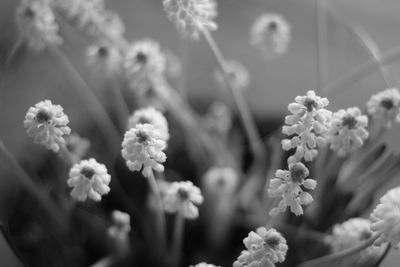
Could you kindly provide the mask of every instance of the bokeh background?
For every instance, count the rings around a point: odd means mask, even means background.
[[[325,86],[370,59],[369,53],[361,44],[348,25],[356,25],[363,28],[372,38],[382,52],[400,46],[400,18],[397,14],[400,10],[400,0],[322,0],[326,8],[320,19],[320,48],[318,49],[318,32],[316,0],[219,0],[219,14],[217,21],[219,28],[215,36],[226,57],[237,60],[247,67],[251,76],[251,84],[245,95],[255,115],[261,118],[284,118],[287,105],[296,95]],[[0,0],[0,59],[1,64],[0,107],[0,135],[4,142],[19,159],[24,160],[32,156],[31,150],[33,146],[26,136],[22,121],[28,107],[43,99],[49,99],[62,105],[70,117],[71,128],[78,129],[86,124],[86,106],[78,101],[70,88],[72,84],[67,80],[54,60],[47,53],[36,55],[22,49],[9,65],[4,65],[5,59],[10,52],[17,38],[14,22],[15,8],[19,1],[15,0]],[[158,40],[161,44],[179,55],[183,43],[173,26],[166,18],[160,0],[108,0],[107,5],[120,14],[126,25],[126,37],[132,40],[148,37]],[[292,41],[288,53],[282,57],[272,61],[264,61],[257,52],[248,45],[248,30],[255,17],[266,12],[276,12],[282,14],[292,25]],[[192,103],[227,97],[216,90],[213,72],[215,68],[214,62],[204,42],[189,43],[187,71],[188,97]],[[377,71],[355,82],[351,87],[344,88],[342,93],[330,99],[332,110],[355,105],[363,107],[371,94],[384,89],[385,84]],[[84,59],[85,47],[90,43],[80,33],[69,27],[62,27],[65,43],[63,48],[74,64],[93,88],[102,88],[101,79],[89,71]],[[0,240],[0,266],[17,266],[4,240]],[[399,83],[400,63],[395,63],[387,67],[391,83],[396,87]],[[10,183],[5,176],[0,179],[0,208],[6,208],[7,204],[2,197],[9,189]],[[400,261],[399,253],[393,250],[382,266],[397,266]],[[336,93],[321,91],[322,96]],[[0,209],[0,215],[4,214]]]

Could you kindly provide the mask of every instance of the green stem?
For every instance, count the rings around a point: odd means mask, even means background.
[[[299,267],[316,267],[327,266],[328,263],[336,262],[337,261],[342,260],[355,254],[367,248],[373,244],[375,240],[380,236],[378,235],[373,235],[372,237],[357,245],[351,248],[332,254],[311,260],[305,262],[299,265],[296,266]]]

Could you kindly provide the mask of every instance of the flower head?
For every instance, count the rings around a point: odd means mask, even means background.
[[[259,227],[256,232],[252,231],[249,234],[243,241],[244,244],[247,250],[242,251],[240,255],[233,265],[234,267],[257,266],[274,267],[276,262],[284,262],[288,248],[286,240],[282,235],[273,228],[268,230],[264,227]]]
[[[281,15],[277,14],[271,14],[267,13],[262,15],[256,19],[251,28],[250,33],[250,44],[254,46],[259,48],[264,56],[268,59],[284,54],[287,51],[291,37],[291,26]]]
[[[89,198],[95,201],[100,201],[102,196],[109,193],[110,189],[108,185],[110,184],[111,177],[108,173],[106,168],[104,164],[99,163],[94,159],[92,158],[88,160],[83,160],[78,163],[73,165],[69,173],[69,178],[66,183],[72,188],[71,195],[75,200],[80,201],[84,201]]]
[[[34,138],[34,143],[44,145],[48,149],[58,152],[61,146],[65,146],[65,141],[62,135],[66,135],[70,134],[71,130],[67,125],[69,122],[68,116],[64,114],[63,109],[60,105],[53,105],[50,100],[45,100],[38,103],[33,107],[29,108],[26,114],[24,122],[24,127],[27,128],[27,134]]]
[[[153,170],[159,172],[163,172],[165,167],[161,164],[166,161],[166,156],[163,151],[166,147],[166,142],[162,139],[158,130],[152,124],[137,124],[136,127],[132,128],[126,132],[122,144],[122,155],[126,161],[128,168],[132,171],[141,171],[145,177],[151,177],[153,174]]]
[[[232,124],[232,116],[233,118],[232,112],[230,109],[225,103],[221,102],[214,102],[210,107],[208,113],[205,118],[205,123],[207,127],[210,131],[220,135],[222,136],[226,136],[231,128]]]
[[[397,123],[400,122],[400,91],[396,88],[390,88],[373,95],[372,95],[370,99],[367,103],[367,108],[369,113],[376,119],[383,122],[386,127],[391,127],[393,123]]]
[[[190,267],[220,267],[213,264],[209,264],[204,262],[200,262],[202,263],[199,263],[193,266],[192,264]]]
[[[130,222],[130,218],[129,214],[116,210],[115,209],[112,213],[112,224],[107,230],[107,234],[111,237],[117,240],[124,241],[126,240],[131,229]]]
[[[22,0],[16,11],[16,22],[18,31],[21,37],[27,44],[29,48],[36,52],[40,52],[44,50],[47,45],[57,45],[61,44],[63,40],[59,34],[59,27],[57,23],[53,12],[47,1],[38,1]]]
[[[75,133],[72,133],[65,139],[66,143],[66,147],[69,152],[75,159],[79,160],[83,158],[85,156],[88,151],[90,147],[90,141],[87,139],[82,137]]]
[[[198,39],[200,33],[203,28],[210,31],[215,31],[217,28],[217,24],[213,21],[217,15],[217,4],[215,0],[164,0],[163,3],[165,10],[170,21],[174,23],[179,32],[184,36],[193,39]]]
[[[225,62],[225,69],[226,69],[232,85],[238,90],[243,90],[248,87],[248,86],[250,82],[250,76],[248,70],[240,63],[236,61],[232,60],[228,60],[226,61]],[[225,81],[222,74],[220,70],[216,70],[215,73],[215,78],[219,85],[220,84],[223,88],[225,85]]]
[[[192,181],[183,181],[179,182],[173,182],[170,186],[164,199],[164,206],[166,211],[170,213],[174,213],[179,212],[183,216],[188,219],[194,219],[198,217],[199,213],[198,208],[195,206],[202,204],[203,201],[203,197],[199,188],[193,185]]]
[[[309,171],[304,164],[300,163],[289,164],[289,170],[284,170],[278,169],[275,174],[276,178],[271,179],[269,186],[268,193],[270,197],[281,197],[282,199],[277,206],[270,211],[270,215],[273,216],[285,211],[287,207],[290,207],[291,212],[298,216],[303,214],[303,209],[301,205],[309,205],[313,200],[312,196],[308,192],[304,192],[303,188],[310,190],[314,190],[317,184],[316,180],[310,179],[305,179],[309,176]]]
[[[215,193],[223,197],[227,194],[233,193],[237,186],[239,181],[239,178],[235,170],[231,168],[212,167],[205,173],[203,178],[204,180],[204,187],[208,191]]]
[[[122,68],[122,57],[120,51],[114,46],[107,43],[97,43],[99,44],[91,45],[87,50],[87,58],[88,64],[92,66],[102,74],[105,74],[110,76],[118,74]]]
[[[371,223],[372,221],[371,228],[372,232],[380,234],[379,238],[373,243],[377,246],[380,246],[382,243],[389,242],[393,247],[398,248],[400,244],[400,187],[397,187],[390,190],[382,197],[381,196],[380,202],[370,215]]]
[[[339,156],[344,156],[348,153],[362,146],[365,139],[367,139],[369,135],[366,129],[368,125],[368,118],[366,115],[362,115],[360,109],[355,107],[344,110],[342,109],[334,113],[331,121],[330,128],[327,133],[331,149],[337,152]]]
[[[329,104],[328,98],[322,98],[316,95],[314,91],[310,90],[305,96],[297,96],[294,103],[289,104],[288,109],[292,114],[285,117],[286,126],[283,126],[282,132],[289,136],[294,135],[291,139],[282,139],[282,146],[284,150],[289,150],[296,147],[296,153],[288,159],[289,163],[292,163],[300,161],[304,158],[305,161],[312,161],[318,153],[318,148],[325,146],[327,141],[325,137],[325,134],[328,128],[328,123],[332,113],[324,108]]]
[[[154,126],[159,132],[160,136],[163,140],[168,141],[169,137],[168,123],[164,115],[153,107],[149,107],[140,109],[135,111],[128,121],[128,129],[136,127],[136,125],[141,124],[150,124]]]

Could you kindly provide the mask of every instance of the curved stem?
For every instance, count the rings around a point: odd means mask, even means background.
[[[353,255],[372,245],[374,242],[379,236],[380,235],[373,235],[373,236],[361,243],[351,248],[332,254],[311,260],[305,262],[299,265],[296,266],[299,267],[314,267],[327,266],[326,264],[340,260],[342,260],[345,258]]]

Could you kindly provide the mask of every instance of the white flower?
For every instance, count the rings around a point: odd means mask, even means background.
[[[288,136],[295,135],[291,139],[282,139],[282,148],[285,150],[296,148],[295,154],[289,158],[288,162],[292,163],[300,161],[304,158],[305,161],[312,161],[318,153],[318,148],[326,146],[326,142],[325,134],[328,128],[328,123],[331,117],[331,112],[325,109],[329,102],[327,98],[322,98],[316,95],[314,91],[310,90],[305,96],[298,96],[295,98],[295,102],[288,105],[288,109],[292,114],[285,117],[286,126],[283,126],[282,132]]]
[[[109,193],[110,189],[108,185],[110,184],[111,177],[108,173],[106,168],[104,164],[99,163],[94,159],[92,158],[88,160],[83,160],[78,163],[73,165],[69,173],[69,178],[67,181],[68,185],[73,188],[71,192],[71,197],[79,201],[84,201],[89,198],[95,201],[100,201],[102,196]]]
[[[270,212],[270,216],[274,216],[281,212],[285,211],[287,207],[290,207],[291,212],[298,216],[303,214],[303,209],[301,205],[309,205],[313,200],[312,196],[308,192],[304,192],[302,188],[303,187],[309,190],[314,190],[317,184],[316,180],[310,179],[305,179],[309,176],[309,171],[304,164],[300,163],[289,164],[289,170],[284,170],[278,169],[275,174],[276,178],[271,179],[269,186],[268,193],[270,197],[282,197],[282,200],[279,202],[278,207],[273,208]]]
[[[225,103],[221,102],[214,102],[210,107],[208,113],[205,118],[205,123],[207,127],[209,130],[222,136],[226,136],[231,128],[232,124],[232,116],[233,118],[232,112],[228,106]]]
[[[380,202],[370,215],[371,223],[372,221],[371,228],[372,232],[380,234],[379,238],[375,242],[375,246],[380,246],[382,243],[389,242],[393,247],[398,248],[400,244],[400,187],[397,187],[390,190],[382,197],[381,196]]]
[[[368,138],[369,134],[366,128],[368,125],[368,118],[366,115],[362,115],[360,109],[355,107],[344,110],[342,109],[337,112],[333,113],[330,128],[327,133],[329,138],[330,148],[338,153],[339,156],[344,156],[348,153],[362,146],[364,142],[364,140]]]
[[[373,95],[372,95],[370,99],[367,103],[367,107],[368,111],[373,117],[379,121],[383,120],[385,127],[391,127],[393,123],[397,123],[400,122],[400,91],[396,88],[390,88]]]
[[[200,32],[204,29],[211,31],[215,31],[217,28],[217,24],[213,21],[217,15],[217,4],[215,0],[164,0],[163,3],[165,10],[170,21],[174,23],[179,32],[184,36],[193,39],[198,39]]]
[[[131,229],[130,222],[130,218],[129,214],[116,210],[115,209],[112,213],[112,224],[107,230],[107,234],[111,237],[118,240],[123,241],[125,241],[128,237],[128,235]]]
[[[219,195],[223,197],[227,194],[232,194],[235,190],[239,182],[239,178],[235,170],[231,168],[212,167],[205,173],[203,178],[204,182],[204,188],[208,191],[212,192]]]
[[[247,237],[243,241],[244,244],[247,250],[242,251],[240,256],[238,258],[233,264],[233,267],[244,267],[248,266],[261,267],[274,267],[276,262],[284,262],[288,248],[286,240],[282,235],[273,228],[268,230],[264,227],[259,227],[255,232],[251,231]]]
[[[120,51],[114,46],[103,42],[101,43],[89,46],[87,50],[87,60],[89,65],[94,67],[101,74],[105,74],[111,76],[118,74],[122,69],[122,57]]]
[[[190,267],[219,267],[221,266],[217,266],[213,264],[209,264],[204,262],[200,262],[202,263],[199,263],[193,266],[192,264]]]
[[[183,216],[188,219],[194,219],[198,217],[199,213],[198,208],[195,206],[202,204],[203,201],[203,197],[199,188],[193,185],[192,181],[183,181],[179,182],[173,182],[170,186],[164,199],[164,206],[166,211],[170,213],[174,213],[179,212]]]
[[[254,46],[259,48],[266,59],[270,59],[283,54],[287,51],[290,42],[291,36],[291,26],[281,15],[277,14],[272,14],[268,13],[262,15],[256,19],[251,28],[250,33],[250,44]]]
[[[145,177],[151,177],[153,174],[153,170],[160,172],[164,172],[164,166],[161,164],[166,161],[166,156],[163,151],[166,147],[166,142],[161,138],[158,130],[152,124],[139,124],[132,128],[126,132],[122,144],[122,155],[126,161],[128,168],[132,171],[141,171]]]
[[[248,86],[250,82],[250,75],[247,69],[240,63],[234,60],[226,60],[225,63],[225,68],[227,72],[230,79],[232,85],[235,89],[239,90],[243,90],[248,87]],[[223,76],[220,70],[218,68],[215,72],[215,78],[218,83],[221,87],[225,88],[226,84]]]
[[[154,126],[159,132],[160,136],[163,140],[168,141],[169,137],[168,123],[165,117],[161,112],[150,106],[150,107],[140,109],[135,111],[129,119],[128,122],[128,129],[136,127],[136,125],[141,124],[150,124]]]
[[[25,40],[29,48],[36,52],[40,52],[44,50],[47,45],[57,45],[62,44],[63,40],[59,35],[59,27],[55,19],[54,14],[47,1],[38,1],[22,0],[16,11],[16,20],[18,33],[24,42]]]
[[[58,152],[61,146],[65,146],[65,141],[62,135],[66,135],[70,134],[71,130],[67,125],[69,122],[68,116],[64,114],[63,109],[60,105],[53,105],[50,100],[45,100],[38,103],[33,107],[30,107],[26,114],[24,122],[24,127],[27,128],[27,134],[34,138],[34,143],[44,145],[48,149]]]

